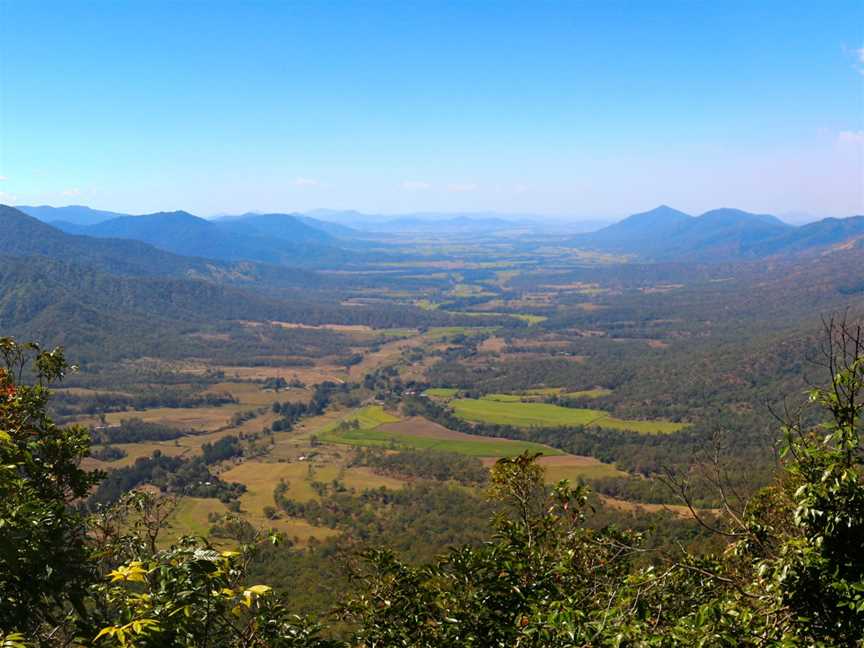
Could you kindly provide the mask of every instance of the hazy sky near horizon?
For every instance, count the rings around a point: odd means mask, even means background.
[[[818,216],[864,213],[864,1],[805,2],[504,2],[217,2],[0,0],[0,203],[79,205],[136,213],[182,208],[201,215],[248,211],[293,211],[324,207],[372,212],[471,211],[531,212],[589,218],[623,215],[665,203],[694,214],[720,205],[771,213],[808,212]]]

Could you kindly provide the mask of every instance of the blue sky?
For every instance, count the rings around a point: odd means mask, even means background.
[[[822,216],[864,212],[864,2],[501,2],[68,2],[0,0],[0,203],[79,204],[136,213],[180,208],[204,215],[223,212],[352,208],[371,212],[472,211],[530,212],[583,218],[617,216],[667,203],[694,213],[722,205],[775,213],[806,212]]]

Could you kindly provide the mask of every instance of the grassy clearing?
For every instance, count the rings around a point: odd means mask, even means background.
[[[481,286],[461,283],[463,284],[458,284],[451,289],[448,294],[449,294],[455,297],[467,297],[490,296],[496,295],[486,290]]]
[[[684,424],[665,421],[639,421],[618,419],[601,410],[582,408],[569,408],[543,403],[507,402],[479,399],[459,399],[451,403],[456,415],[468,421],[491,423],[521,427],[549,427],[590,425],[606,428],[632,431],[644,434],[663,434],[675,432],[683,428]]]
[[[429,388],[423,392],[423,395],[433,398],[445,399],[449,399],[453,397],[457,394],[459,390],[455,388]]]
[[[524,321],[531,326],[541,323],[549,318],[549,317],[530,314],[511,314],[511,316]]]
[[[569,392],[565,392],[561,395],[572,398],[587,398],[591,399],[603,397],[612,394],[612,390],[601,388],[596,388],[594,389]]]
[[[253,407],[266,405],[270,405],[277,397],[275,392],[271,390],[263,390],[259,384],[248,382],[221,382],[213,385],[201,393],[208,394],[229,393],[237,399],[241,405]]]
[[[330,435],[325,440],[329,442],[353,445],[419,449],[425,449],[479,457],[495,457],[516,456],[525,451],[551,453],[556,451],[540,444],[516,441],[492,440],[482,437],[476,437],[476,440],[454,440],[429,438],[378,430],[354,430],[336,435]]]
[[[562,453],[556,449],[536,443],[471,435],[452,431],[420,418],[395,422],[376,423],[382,415],[389,416],[382,410],[380,414],[376,411],[370,416],[360,417],[348,416],[343,418],[344,422],[356,418],[360,423],[360,429],[340,429],[338,423],[331,424],[328,429],[320,434],[319,439],[324,442],[349,445],[386,447],[395,449],[402,448],[435,450],[479,457],[504,457],[515,456],[525,451],[541,453],[545,455],[557,455]]]
[[[139,458],[152,456],[153,452],[157,450],[166,456],[172,457],[190,454],[189,448],[171,442],[147,442],[124,444],[114,444],[127,453],[125,457],[111,462],[102,461],[91,457],[85,458],[82,462],[82,467],[88,470],[96,469],[105,470],[111,470],[131,466]],[[93,445],[93,451],[99,449],[101,445]]]
[[[477,317],[487,316],[510,317],[524,321],[532,326],[547,320],[549,317],[523,313],[510,313],[494,311],[451,311],[455,314]]]
[[[351,379],[359,380],[368,373],[381,367],[394,364],[399,361],[401,354],[413,344],[412,338],[398,338],[381,345],[380,350],[364,354],[362,361],[349,369],[349,375]]]
[[[522,402],[523,396],[519,394],[499,393],[495,393],[491,394],[488,394],[482,397],[482,400],[487,400],[501,402]]]
[[[170,521],[170,535],[175,539],[187,535],[192,535],[204,537],[208,535],[209,526],[208,515],[212,513],[223,514],[227,512],[227,507],[220,500],[213,498],[204,498],[184,497],[180,501]]]
[[[340,423],[345,422],[357,421],[361,429],[373,429],[383,424],[399,422],[399,418],[385,411],[381,405],[371,405],[355,410],[342,417],[339,421],[332,423],[320,431],[323,433],[328,433],[337,429]]]
[[[208,517],[211,513],[223,514],[227,512],[227,507],[216,498],[198,498],[184,497],[170,520],[170,531],[163,540],[169,542],[177,539],[184,535],[208,536],[210,524]],[[306,520],[285,517],[273,520],[267,519],[260,513],[249,512],[242,514],[253,526],[266,529],[271,528],[281,532],[302,546],[312,538],[322,540],[337,534],[336,530],[310,525]],[[231,546],[232,541],[221,539],[214,539],[214,544],[219,547]]]
[[[544,468],[544,476],[547,483],[556,483],[562,479],[566,479],[573,483],[583,480],[588,480],[609,477],[622,477],[628,474],[619,470],[614,466],[589,457],[580,457],[568,455],[563,457],[540,458],[540,463]],[[545,463],[545,459],[562,461]],[[571,459],[575,461],[566,461]]]
[[[464,335],[468,336],[479,335],[485,335],[495,331],[498,327],[468,327],[453,326],[449,327],[430,327],[425,336],[429,340],[438,340],[458,335]]]
[[[534,395],[538,396],[547,395],[554,395],[562,393],[564,391],[563,388],[557,387],[547,387],[545,388],[537,388],[525,390],[523,393],[526,395]]]
[[[580,398],[591,399],[598,398],[612,394],[611,390],[599,388],[588,390],[565,392],[560,388],[547,388],[543,389],[528,390],[517,393],[494,393],[483,396],[482,400],[502,402],[529,402],[538,400],[542,396],[560,395],[571,398]]]
[[[146,421],[175,426],[182,429],[192,429],[198,431],[213,431],[223,427],[229,423],[233,414],[250,408],[241,404],[230,404],[224,406],[189,408],[178,408],[162,407],[143,410],[131,410],[107,413],[105,417],[108,425],[119,425],[122,420],[136,418]],[[102,425],[96,417],[86,417],[76,422],[81,424],[97,426]]]
[[[565,454],[556,456],[545,456],[538,458],[537,462],[544,470],[544,481],[548,484],[555,484],[563,479],[567,479],[574,484],[582,480],[588,480],[605,477],[626,476],[625,472],[619,470],[610,464],[604,463],[590,456],[584,456]],[[489,459],[483,459],[484,465],[491,468],[497,460]]]
[[[389,339],[394,338],[405,338],[412,337],[417,335],[417,330],[408,328],[394,328],[392,329],[375,329],[374,332],[376,336]]]

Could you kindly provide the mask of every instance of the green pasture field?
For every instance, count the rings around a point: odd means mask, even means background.
[[[448,399],[453,397],[460,391],[455,388],[428,388],[422,394],[428,397],[435,398]]]
[[[522,402],[523,396],[519,394],[501,393],[491,393],[493,394],[488,394],[482,397],[482,400],[486,400],[500,402]]]
[[[438,340],[457,335],[464,335],[468,336],[475,335],[483,335],[491,333],[495,331],[498,327],[475,327],[452,326],[448,327],[430,327],[426,334],[427,339]]]
[[[536,389],[515,393],[494,393],[485,395],[480,399],[501,402],[525,402],[536,401],[541,396],[561,395],[566,397],[575,398],[585,398],[589,399],[598,398],[612,394],[611,390],[599,388],[588,390],[565,392],[560,388],[548,388],[544,389]],[[451,390],[455,393],[458,390]]]
[[[549,318],[547,317],[538,315],[522,313],[508,315],[524,321],[531,326],[541,323]]]
[[[563,396],[573,398],[600,398],[612,394],[612,390],[601,388],[596,388],[594,389],[577,391],[567,392],[558,392]]]
[[[467,421],[490,423],[520,427],[542,427],[579,426],[592,425],[606,428],[632,431],[644,434],[668,434],[682,429],[686,425],[667,421],[643,421],[618,419],[601,410],[582,408],[569,408],[543,403],[533,403],[478,399],[460,399],[451,402],[454,413]]]
[[[547,483],[555,484],[563,479],[567,479],[572,483],[576,483],[581,480],[587,480],[611,477],[622,477],[628,474],[607,463],[597,462],[596,464],[576,465],[572,466],[564,465],[552,465],[544,466],[544,478]]]
[[[480,457],[507,457],[516,456],[526,451],[537,452],[547,455],[561,455],[561,451],[538,443],[501,439],[456,433],[437,436],[433,434],[411,433],[410,428],[400,432],[379,429],[382,424],[400,421],[382,410],[381,406],[369,406],[346,416],[341,421],[359,420],[360,428],[348,430],[339,429],[339,422],[332,423],[318,433],[319,440],[323,442],[349,445],[420,449],[427,449]]]
[[[474,317],[490,316],[503,317],[510,317],[524,321],[532,326],[547,320],[547,316],[542,316],[524,313],[508,313],[497,311],[449,311],[456,314]]]

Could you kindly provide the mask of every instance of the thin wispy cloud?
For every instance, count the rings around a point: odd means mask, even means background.
[[[9,177],[0,175],[0,181],[7,181]]]
[[[303,177],[296,177],[292,182],[293,185],[297,187],[317,187],[321,185],[320,181],[311,178]]]
[[[402,188],[406,190],[413,191],[418,191],[427,190],[432,187],[431,183],[423,181],[412,180],[410,181],[404,181],[402,184]]]
[[[71,188],[63,191],[61,193],[63,196],[70,197],[80,196],[82,192],[79,188]]]

